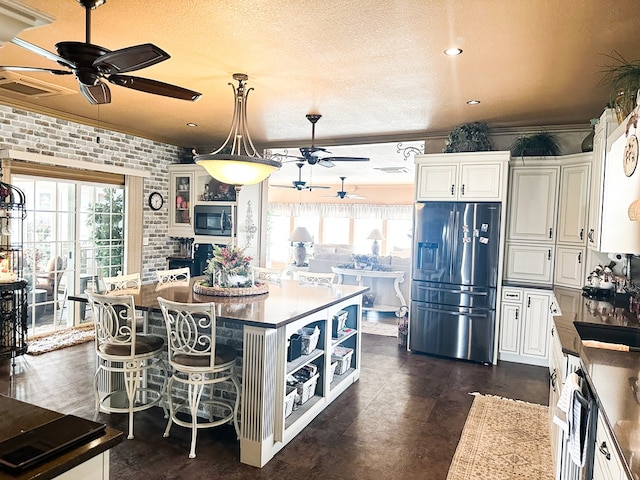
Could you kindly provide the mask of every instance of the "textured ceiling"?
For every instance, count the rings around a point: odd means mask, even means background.
[[[582,124],[599,115],[609,98],[598,71],[611,61],[604,55],[617,51],[630,60],[640,58],[640,2],[636,0],[428,0],[313,0],[109,0],[92,14],[92,42],[112,50],[140,43],[153,42],[171,55],[172,59],[131,74],[183,86],[204,93],[195,103],[151,95],[112,85],[112,104],[91,107],[79,93],[37,100],[0,97],[0,103],[31,104],[48,113],[62,112],[65,116],[203,151],[220,145],[228,133],[233,105],[232,91],[228,84],[234,71],[249,74],[248,86],[255,88],[248,98],[249,130],[256,146],[309,146],[311,130],[304,114],[315,112],[324,115],[316,128],[316,145],[421,139],[428,133],[446,132],[458,124],[481,120],[493,127]],[[58,41],[84,41],[84,10],[76,0],[22,0],[24,4],[56,17],[54,23],[22,32],[19,37],[53,52]],[[0,50],[0,65],[55,67],[54,63],[7,42]],[[73,76],[52,76],[45,73],[27,73],[31,77],[78,91]],[[446,57],[442,51],[453,45],[464,49],[462,56]],[[466,100],[479,99],[480,105],[468,106]],[[187,122],[198,123],[198,128],[186,127]]]

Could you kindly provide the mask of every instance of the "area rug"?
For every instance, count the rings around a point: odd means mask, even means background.
[[[363,318],[361,323],[362,327],[362,332],[365,333],[378,335],[389,336],[397,337],[398,329],[397,325],[388,323],[376,322],[372,322],[368,321]]]
[[[554,479],[549,432],[548,407],[494,396],[476,394],[469,413],[446,480],[511,480],[515,479],[550,480]]]
[[[87,342],[94,339],[94,328],[93,324],[89,324],[74,328],[70,328],[53,332],[51,334],[28,340],[28,346],[27,353],[30,355],[39,355],[48,352]]]

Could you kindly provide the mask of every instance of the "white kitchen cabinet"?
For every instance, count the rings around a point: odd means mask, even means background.
[[[506,194],[506,179],[510,152],[469,152],[471,153],[417,155],[415,161],[417,166],[416,171],[416,201],[500,201],[504,199]]]
[[[625,480],[628,478],[625,472],[624,466],[619,456],[602,412],[599,411],[598,416],[593,471],[593,478],[599,480]]]
[[[554,285],[577,288],[581,288],[585,282],[585,257],[586,253],[584,247],[561,246],[557,245],[556,250]]]
[[[584,161],[583,163],[562,165],[560,177],[560,197],[558,213],[557,238],[557,243],[577,245],[582,246],[586,245],[588,213],[590,185],[590,163]],[[579,160],[584,158],[590,161],[591,155],[581,155],[573,156]]]
[[[504,287],[501,307],[499,355],[500,360],[544,366],[548,366],[549,323],[551,315],[550,308],[552,302],[553,292],[537,289],[524,289],[509,287]],[[520,301],[516,300],[516,292],[519,292]],[[506,297],[510,292],[514,294],[512,298]]]
[[[510,178],[508,227],[507,240],[514,241],[546,243],[555,243],[555,235],[556,212],[558,195],[558,181],[560,170],[559,166],[546,166],[542,163],[524,167],[515,166],[511,168]]]
[[[596,125],[593,148],[591,172],[590,201],[588,220],[587,246],[596,250],[600,250],[601,246],[601,239],[605,169],[605,156],[608,149],[608,143],[610,135],[615,131],[618,125],[614,109],[605,109],[600,118],[600,122]]]
[[[561,344],[555,330],[555,325],[552,325],[550,330],[551,334],[549,361],[550,390],[549,395],[549,410],[550,436],[555,477],[559,479],[560,465],[562,456],[563,444],[563,433],[559,426],[553,420],[557,403],[560,397],[563,383],[565,378],[566,366],[566,358],[563,353]]]
[[[505,269],[503,278],[508,281],[548,285],[552,283],[555,252],[554,245],[530,244],[507,243],[505,250]]]
[[[169,212],[168,233],[170,237],[192,237],[194,234],[193,221],[193,208],[194,204],[193,199],[195,172],[191,165],[173,165],[169,167],[169,203],[168,208]]]

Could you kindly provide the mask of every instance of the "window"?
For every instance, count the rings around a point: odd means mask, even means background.
[[[328,217],[323,219],[323,236],[322,243],[333,244],[350,244],[349,234],[350,235],[350,218],[332,218]]]

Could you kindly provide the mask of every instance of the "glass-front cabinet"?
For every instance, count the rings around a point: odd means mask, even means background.
[[[169,201],[171,202],[169,210],[170,214],[169,221],[169,235],[177,237],[193,235],[193,198],[194,172],[192,166],[184,166],[186,167],[170,169],[170,192]]]

